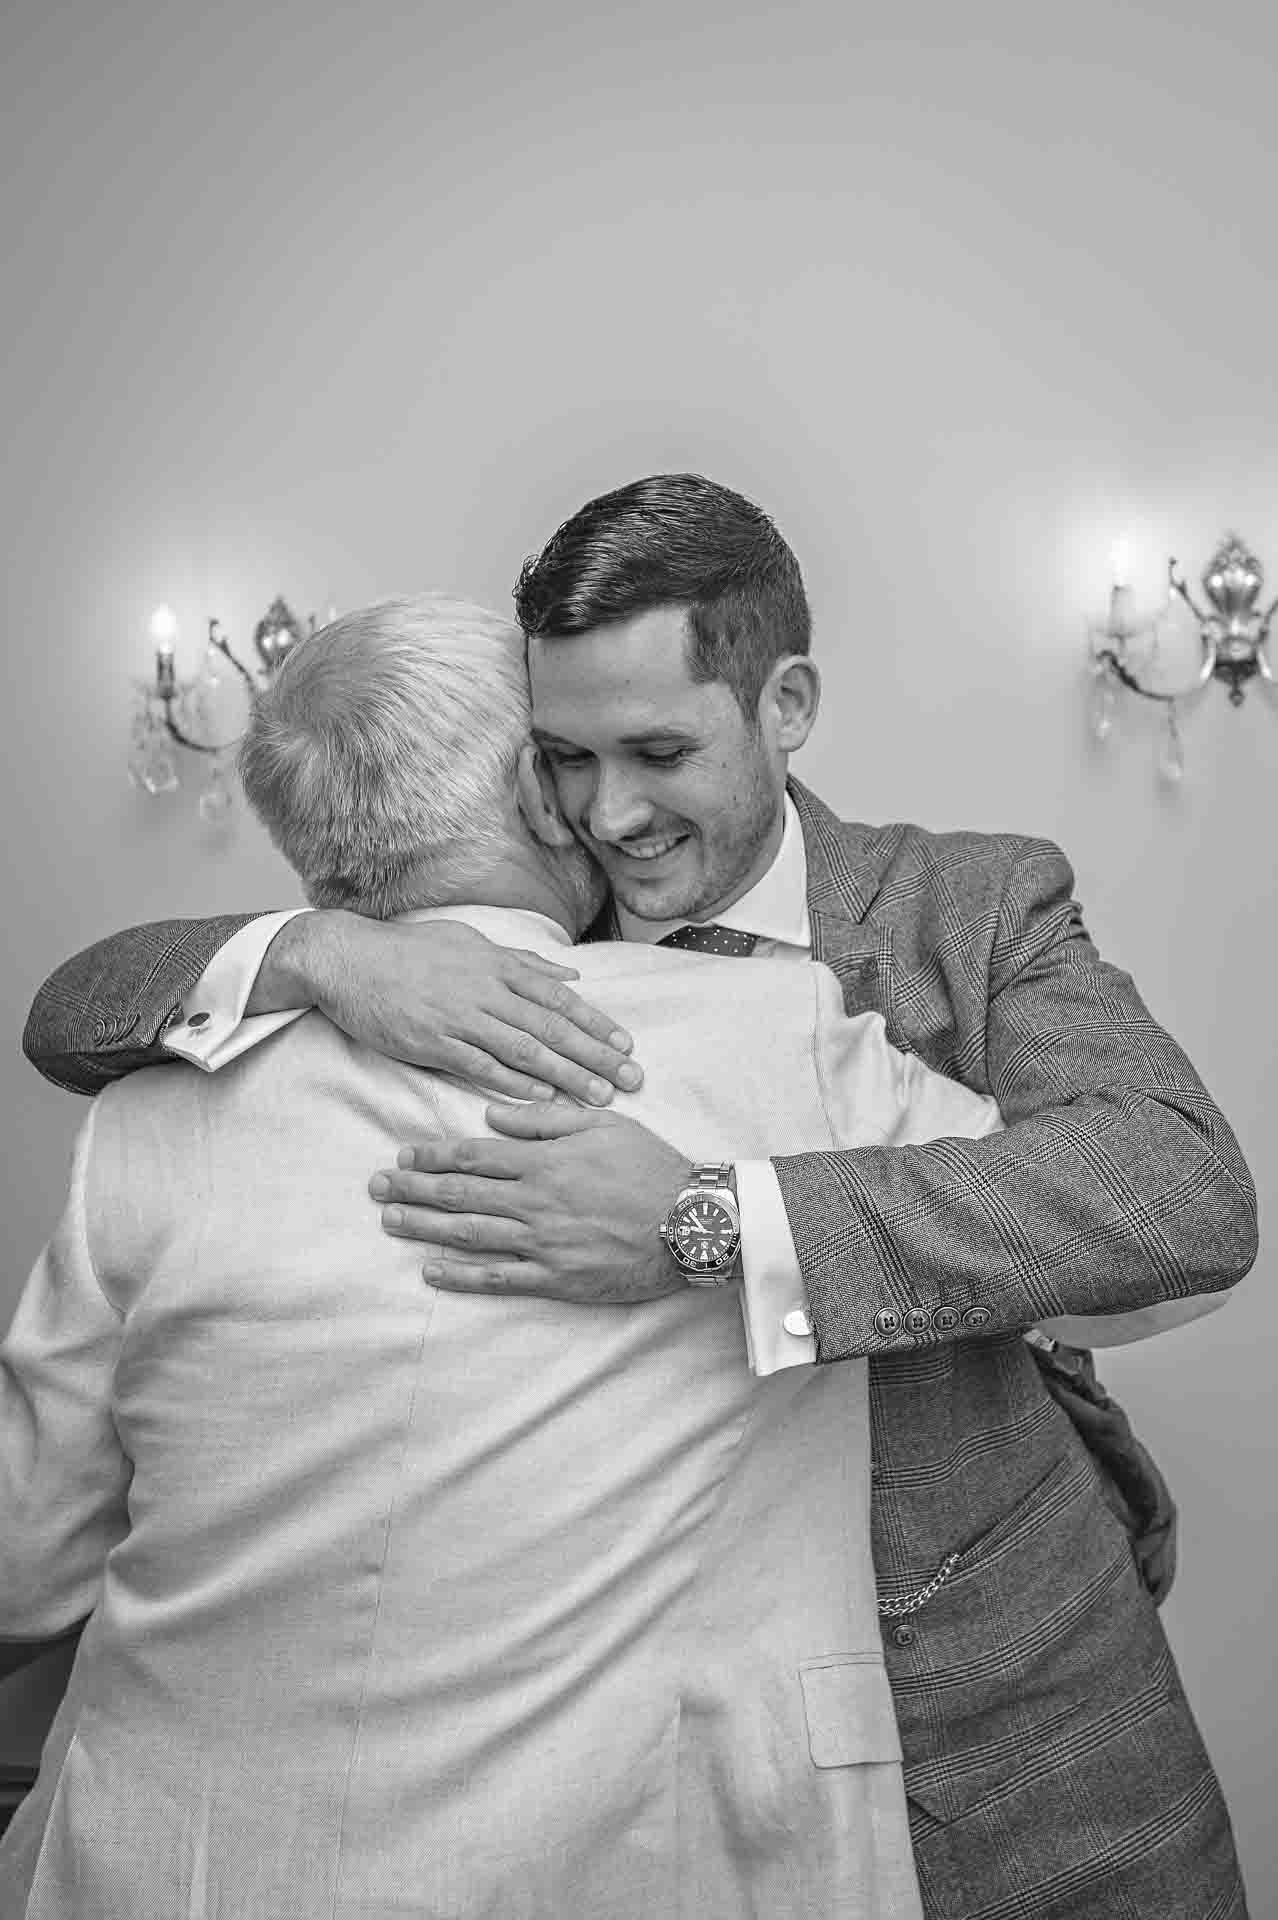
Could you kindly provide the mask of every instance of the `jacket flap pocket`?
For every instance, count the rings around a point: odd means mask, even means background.
[[[799,1663],[812,1762],[819,1768],[875,1763],[893,1763],[901,1761],[901,1748],[888,1677],[881,1653],[868,1652],[861,1654],[834,1654]]]

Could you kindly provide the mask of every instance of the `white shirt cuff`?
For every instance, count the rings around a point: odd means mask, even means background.
[[[180,1019],[162,1036],[165,1048],[205,1071],[214,1072],[309,1011],[308,1006],[244,1018],[244,1010],[268,947],[284,925],[307,907],[261,915],[233,936],[217,952],[182,1005]]]
[[[811,1329],[808,1300],[780,1188],[770,1160],[737,1162],[735,1168],[737,1193],[742,1229],[742,1305],[748,1360],[753,1373],[763,1376],[788,1367],[816,1363],[816,1341]]]

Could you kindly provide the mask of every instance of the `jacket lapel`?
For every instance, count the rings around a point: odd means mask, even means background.
[[[807,893],[814,959],[825,963],[840,980],[848,1013],[875,1010],[888,1014],[893,972],[893,943],[891,929],[866,917],[878,888],[878,866],[868,849],[862,854],[848,844],[847,829],[828,808],[796,780],[790,779],[787,786],[799,814],[807,862]]]

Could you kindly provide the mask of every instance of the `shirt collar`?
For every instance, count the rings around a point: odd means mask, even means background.
[[[515,944],[571,946],[571,940],[565,928],[553,919],[534,910],[502,907],[486,904],[451,904],[434,908],[407,911],[393,917],[399,922],[421,922],[441,919],[460,920],[502,946]]]
[[[781,844],[772,864],[751,890],[731,906],[708,916],[714,924],[755,933],[763,940],[808,950],[812,944],[807,902],[807,863],[802,828],[795,804],[787,792],[784,799],[784,824]],[[679,926],[689,924],[686,918],[660,922],[637,919],[618,904],[615,912],[623,940],[654,943]]]

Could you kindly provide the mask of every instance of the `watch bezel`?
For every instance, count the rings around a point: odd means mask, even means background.
[[[741,1241],[740,1213],[736,1198],[728,1186],[718,1188],[688,1187],[680,1192],[662,1223],[661,1230],[669,1252],[683,1275],[692,1285],[720,1285],[727,1278],[740,1253]],[[722,1256],[712,1265],[700,1265],[689,1261],[677,1243],[675,1235],[680,1219],[696,1201],[710,1201],[725,1214],[732,1228],[731,1243]]]

